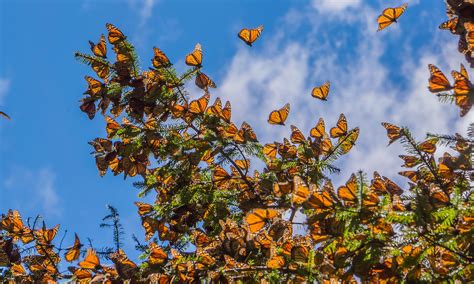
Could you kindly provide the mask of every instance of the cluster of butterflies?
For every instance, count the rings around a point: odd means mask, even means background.
[[[283,143],[279,143],[277,142],[264,145],[263,152],[270,160],[274,160],[278,154],[285,159],[292,159],[297,157],[301,158],[296,146],[290,144],[290,141],[295,144],[310,148],[312,153],[318,156],[326,156],[326,159],[338,149],[344,154],[350,151],[359,137],[359,128],[355,128],[350,130],[348,128],[347,120],[344,114],[340,114],[337,124],[329,130],[327,134],[325,123],[323,118],[320,118],[316,126],[311,129],[309,133],[310,137],[306,138],[304,134],[295,126],[291,125],[292,132],[289,141],[285,138]],[[331,139],[338,139],[336,145],[333,145]]]
[[[430,92],[438,94],[440,96],[446,96],[446,92],[452,91],[452,95],[448,95],[453,98],[456,105],[460,108],[460,112],[461,116],[465,116],[469,111],[474,103],[474,89],[472,83],[470,82],[469,75],[465,67],[461,63],[461,67],[460,71],[453,70],[451,74],[454,80],[454,84],[452,84],[445,75],[439,68],[434,65],[430,64],[428,67],[430,72],[429,84],[429,88]]]
[[[7,258],[13,276],[18,280],[26,283],[50,281],[54,283],[63,272],[59,272],[58,268],[62,259],[71,263],[79,260],[83,253],[82,249],[83,245],[76,233],[73,245],[67,249],[57,248],[53,242],[59,230],[59,225],[49,229],[45,226],[44,221],[41,228],[37,229],[30,229],[30,227],[24,224],[18,211],[14,210],[10,210],[7,215],[2,215],[0,226],[0,230],[6,233],[5,237],[8,237],[9,249],[6,250]],[[114,267],[101,265],[99,257],[94,249],[89,248],[83,259],[77,263],[77,267],[71,265],[68,269],[78,281],[98,281],[114,279],[131,279],[134,273],[138,270],[137,265],[128,258],[121,248],[117,252],[109,254],[109,258],[114,262]],[[18,248],[15,244],[20,241],[24,245],[34,242],[33,247],[37,254],[32,254],[22,258]],[[62,258],[59,253],[63,250],[65,250]]]
[[[434,155],[437,149],[436,145],[439,139],[435,138],[430,138],[422,142],[418,143],[413,142],[415,149],[419,154],[418,156],[410,155],[401,155],[400,157],[404,162],[403,166],[411,170],[401,171],[399,174],[409,179],[412,187],[416,184],[425,192],[428,199],[429,206],[433,208],[438,208],[450,205],[450,195],[454,190],[455,180],[459,178],[460,171],[472,169],[472,162],[470,158],[472,149],[466,139],[457,134],[458,141],[453,149],[460,154],[458,157],[454,157],[450,154],[446,152],[439,159],[438,163],[435,162]],[[403,137],[410,139],[405,129],[389,123],[385,122],[381,124],[387,131],[387,135],[389,139],[389,143],[393,143]],[[438,182],[438,186],[433,186],[432,181],[434,180]],[[422,163],[429,160],[430,164]],[[445,188],[445,190],[441,190],[441,186]],[[419,168],[414,171],[415,167]]]
[[[450,7],[453,4],[447,3],[448,7],[447,12],[449,19],[439,25],[440,29],[449,31],[455,35],[459,35],[458,47],[458,51],[463,54],[464,54],[466,59],[472,66],[474,62],[472,55],[474,51],[474,24],[471,19],[473,17],[466,17],[462,11],[460,16],[456,15],[454,8],[462,8],[460,7]]]

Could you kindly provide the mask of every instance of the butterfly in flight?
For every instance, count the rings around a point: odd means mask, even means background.
[[[316,98],[326,101],[330,91],[330,82],[328,81],[326,81],[323,85],[313,88],[311,95]]]
[[[388,8],[384,10],[383,10],[382,14],[378,17],[377,21],[379,25],[378,30],[379,31],[384,29],[389,26],[395,22],[397,22],[398,18],[404,13],[408,5],[407,3],[406,3],[401,6],[393,8]]]
[[[270,124],[283,125],[284,125],[285,122],[288,116],[290,109],[290,105],[288,102],[283,108],[276,110],[272,111],[269,116],[268,121]]]
[[[260,25],[260,26],[254,29],[250,29],[244,28],[238,33],[238,37],[244,41],[247,45],[252,46],[252,45],[259,37],[263,30],[264,29],[262,25]]]

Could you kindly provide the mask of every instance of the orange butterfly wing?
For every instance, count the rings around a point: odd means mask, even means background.
[[[324,118],[320,118],[316,126],[310,130],[310,136],[314,138],[321,138],[324,136],[325,132],[325,123],[323,119]]]
[[[357,186],[357,181],[355,176],[354,173],[346,183],[345,185],[338,188],[338,197],[345,201],[352,202],[356,202],[357,200],[357,192],[356,194]]]
[[[197,43],[193,51],[185,57],[185,61],[186,65],[192,66],[195,67],[201,67],[203,58],[202,49],[201,45],[198,43]]]
[[[378,26],[378,31],[382,30],[389,26],[395,22],[397,22],[397,19],[403,14],[406,9],[408,5],[406,3],[401,6],[394,8],[388,8],[384,10],[377,20],[379,27]]]
[[[429,64],[430,75],[431,75],[429,79],[429,90],[434,93],[446,91],[447,91],[453,88],[452,87],[446,76],[435,66],[431,64]]]
[[[94,249],[89,248],[85,257],[83,261],[79,262],[79,266],[84,269],[90,269],[92,270],[97,268],[101,266],[100,263],[100,261]]]
[[[102,33],[99,43],[95,44],[91,41],[89,41],[90,47],[91,45],[91,50],[93,53],[95,55],[99,57],[106,58],[107,51],[105,37]]]
[[[311,95],[316,98],[326,101],[330,91],[330,82],[328,81],[327,80],[324,84],[318,87],[313,88]]]
[[[278,212],[274,209],[262,209],[258,208],[260,209],[255,209],[245,217],[245,220],[249,227],[251,233],[255,233],[259,231],[265,226],[267,221],[271,219],[272,219],[278,215]]]
[[[163,51],[162,51],[158,48],[155,47],[153,48],[154,52],[154,58],[152,59],[152,63],[155,68],[158,68],[167,67],[171,65],[170,61]]]
[[[290,105],[288,102],[283,108],[276,110],[272,111],[269,115],[268,121],[270,124],[279,125],[286,125],[284,124],[288,116],[290,109]]]
[[[238,37],[244,41],[247,45],[252,46],[252,45],[260,36],[263,30],[264,29],[262,25],[254,29],[249,29],[245,28],[241,30],[238,34]]]
[[[113,24],[107,23],[106,26],[108,30],[108,40],[110,43],[115,45],[116,44],[126,39],[126,36],[115,26]]]
[[[333,138],[337,138],[343,136],[347,134],[347,121],[344,115],[345,114],[340,114],[336,127],[331,128],[330,131],[330,136]]]
[[[207,107],[210,97],[210,95],[209,94],[205,94],[205,95],[198,99],[190,102],[189,107],[189,112],[193,114],[203,114],[205,111]]]
[[[206,90],[210,87],[212,88],[216,88],[216,84],[205,74],[201,72],[198,72],[198,73],[195,80],[196,87],[197,86],[201,89]]]
[[[79,238],[76,233],[75,236],[75,240],[73,246],[66,251],[64,255],[66,261],[70,262],[74,261],[78,259],[80,255],[80,250],[82,246],[82,245],[80,242]]]

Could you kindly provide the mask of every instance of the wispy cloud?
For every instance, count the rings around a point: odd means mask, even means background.
[[[5,194],[8,198],[5,199],[9,201],[2,205],[5,206],[10,206],[22,211],[27,210],[37,210],[37,208],[42,208],[42,212],[34,212],[34,214],[39,213],[46,216],[57,216],[61,213],[60,200],[55,185],[56,176],[53,170],[46,167],[35,170],[24,168],[17,168],[13,169],[10,175],[3,182],[4,191],[1,195]],[[29,202],[25,203],[25,198],[27,197],[28,201]]]
[[[356,7],[361,4],[361,0],[313,0],[312,2],[312,6],[316,9],[321,12],[339,12],[346,9],[350,7]]]
[[[140,18],[139,21],[139,26],[142,27],[146,26],[146,25],[152,16],[153,14],[153,9],[156,4],[157,4],[158,0],[128,0],[129,4],[133,10],[137,11]]]
[[[233,58],[216,94],[233,102],[233,113],[237,121],[245,120],[255,126],[262,142],[278,141],[290,133],[289,127],[270,126],[265,122],[270,111],[289,102],[292,109],[286,125],[294,124],[306,133],[315,125],[319,117],[324,117],[327,127],[334,126],[340,113],[345,113],[350,127],[360,126],[361,132],[356,148],[338,164],[345,174],[337,179],[346,180],[352,172],[362,169],[369,173],[376,170],[396,180],[401,162],[397,155],[404,153],[398,144],[387,148],[387,136],[380,123],[386,121],[409,127],[417,138],[423,139],[428,131],[436,133],[450,133],[455,130],[464,132],[468,121],[473,121],[473,115],[459,120],[457,107],[438,102],[437,97],[429,93],[426,87],[429,75],[427,64],[434,63],[449,70],[459,67],[462,57],[455,54],[456,47],[438,38],[430,39],[425,46],[411,47],[424,50],[420,57],[398,50],[389,50],[386,41],[388,35],[377,34],[374,20],[378,12],[366,5],[360,5],[359,1],[341,1],[332,8],[358,6],[359,13],[350,19],[350,25],[357,27],[358,32],[346,26],[339,28],[338,38],[334,37],[329,26],[349,24],[346,19],[331,18],[326,25],[320,21],[316,24],[311,20],[316,17],[306,12],[299,12],[309,27],[307,34],[299,34],[300,41],[287,40],[279,36],[262,38],[263,51],[241,48]],[[322,102],[310,97],[311,88],[328,80],[332,81],[332,89],[328,102]],[[390,37],[398,37],[400,48],[406,43],[401,33],[392,33]],[[385,61],[388,53],[393,57],[391,61],[399,62],[399,67]],[[313,1],[323,5],[339,1]]]
[[[3,105],[4,101],[4,100],[10,89],[11,81],[10,79],[6,78],[0,78],[0,105]]]

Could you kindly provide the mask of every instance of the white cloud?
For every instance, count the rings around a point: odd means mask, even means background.
[[[0,78],[0,105],[3,105],[4,99],[9,91],[11,83],[11,80],[7,78]]]
[[[41,215],[50,216],[57,216],[61,213],[60,200],[55,187],[56,174],[49,168],[41,168],[37,170],[33,170],[24,168],[14,168],[9,176],[4,180],[3,185],[7,191],[3,192],[9,197],[8,199],[12,206],[20,210],[28,210],[42,208]],[[24,203],[26,195],[28,198],[28,203]]]
[[[321,12],[339,12],[346,9],[350,7],[356,7],[360,5],[361,4],[361,0],[313,0],[312,2],[312,6],[316,9]]]
[[[145,27],[152,15],[153,9],[153,7],[157,4],[158,0],[128,0],[128,2],[132,9],[136,10],[138,13],[139,18],[140,16],[140,27]]]
[[[300,12],[313,29],[305,35],[298,35],[302,42],[284,41],[284,37],[266,38],[262,40],[263,51],[259,52],[254,49],[242,48],[235,55],[216,93],[219,97],[233,101],[233,115],[237,122],[245,120],[255,127],[261,142],[279,141],[290,134],[289,127],[271,126],[266,123],[268,112],[290,102],[292,108],[286,125],[296,124],[305,134],[315,125],[319,117],[324,117],[327,127],[334,126],[340,113],[345,113],[350,127],[359,126],[361,131],[357,145],[338,165],[342,168],[342,175],[336,178],[336,184],[346,180],[352,172],[362,169],[370,175],[376,170],[389,177],[400,181],[397,174],[400,169],[401,161],[398,157],[403,151],[399,144],[395,144],[387,148],[388,139],[380,123],[386,121],[409,127],[417,139],[422,140],[427,132],[438,133],[451,133],[456,130],[464,132],[469,121],[473,121],[473,114],[460,120],[457,106],[440,103],[434,95],[429,93],[426,87],[429,75],[427,64],[433,63],[445,68],[446,72],[458,67],[463,58],[456,53],[456,47],[441,38],[434,38],[423,47],[416,47],[423,51],[421,57],[412,51],[387,50],[385,39],[389,36],[399,39],[401,48],[407,40],[398,33],[387,35],[377,35],[373,20],[377,12],[367,6],[360,6],[358,16],[350,19],[350,25],[359,27],[357,32],[342,26],[336,39],[324,25],[347,24],[346,19],[330,19],[331,23],[313,22],[314,16]],[[332,81],[332,89],[327,102],[318,101],[310,96],[311,88],[328,80]],[[332,2],[335,8],[355,6],[359,1],[342,1],[336,5],[334,1],[313,1],[322,4]],[[384,63],[388,54],[403,66],[394,66]],[[352,50],[341,52],[341,49],[350,45]],[[292,19],[296,12],[292,11]]]

